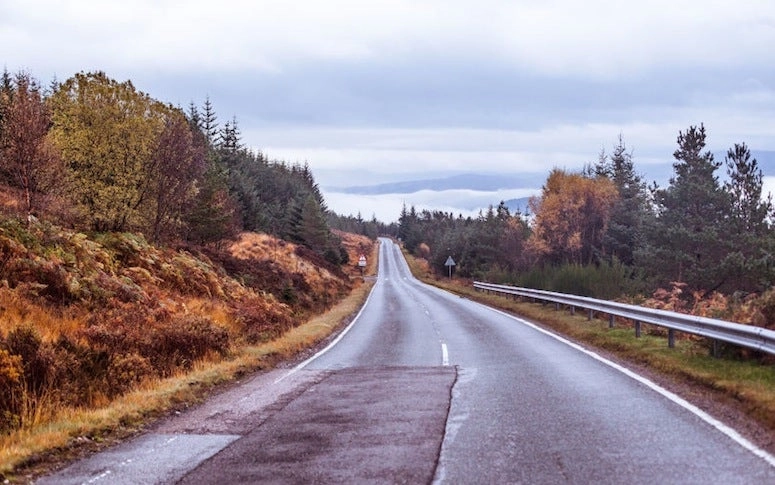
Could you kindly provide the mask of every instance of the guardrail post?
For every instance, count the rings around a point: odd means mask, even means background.
[[[555,303],[555,310],[559,310],[560,309],[560,305],[559,303]]]
[[[636,320],[634,323],[635,325],[635,334],[636,338],[640,338],[641,336],[641,322]]]
[[[719,354],[719,342],[717,339],[713,339],[712,342],[712,346],[711,353],[714,358],[718,358]]]
[[[588,313],[588,321],[591,321],[594,317],[594,311],[590,309]]]
[[[609,314],[609,328],[614,328],[615,322],[615,317],[613,314]]]
[[[570,312],[571,316],[575,315],[575,306],[570,306]]]
[[[668,344],[669,348],[674,348],[675,346],[675,330],[673,329],[668,329]]]

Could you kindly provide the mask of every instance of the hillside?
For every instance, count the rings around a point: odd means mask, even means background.
[[[101,406],[148,381],[191,370],[197,362],[222,360],[243,346],[266,341],[286,332],[313,314],[321,312],[348,294],[356,283],[342,269],[327,262],[308,249],[263,234],[241,233],[237,239],[202,248],[165,249],[151,246],[142,235],[129,233],[83,234],[33,219],[29,224],[5,217],[0,224],[0,432],[37,425],[66,407]],[[371,246],[372,242],[359,236],[340,234],[349,246]]]

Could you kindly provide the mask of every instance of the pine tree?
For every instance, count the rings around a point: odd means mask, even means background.
[[[188,121],[192,128],[198,131],[202,131],[202,119],[198,109],[192,100],[189,105],[189,110],[187,116]]]
[[[634,253],[642,244],[643,225],[648,215],[648,194],[646,185],[642,178],[635,170],[631,152],[628,152],[623,137],[619,135],[618,143],[614,147],[611,157],[601,152],[599,161],[592,172],[599,176],[604,177],[613,181],[619,193],[619,198],[612,209],[607,231],[603,238],[602,251],[607,258],[615,258],[627,265],[632,265],[634,261]]]
[[[221,150],[224,150],[230,153],[234,153],[242,149],[241,138],[241,134],[239,130],[236,115],[232,120],[226,123],[220,132],[218,145]]]
[[[657,189],[654,194],[658,214],[650,231],[649,248],[641,255],[643,265],[648,268],[665,284],[671,281],[684,281],[693,289],[715,290],[725,283],[726,277],[719,267],[719,262],[723,260],[728,252],[726,233],[727,227],[726,222],[730,213],[730,199],[721,186],[715,173],[721,164],[715,161],[712,152],[706,150],[706,134],[704,126],[692,126],[685,132],[680,132],[677,141],[679,147],[674,153],[674,168],[675,176],[670,179],[670,185],[664,189]]]
[[[719,264],[734,284],[729,286],[731,290],[759,291],[767,289],[775,282],[775,276],[770,259],[773,241],[769,220],[773,213],[772,198],[770,194],[763,198],[763,175],[756,159],[751,157],[751,152],[744,142],[728,150],[725,158],[728,180],[723,186],[731,201],[731,212],[728,231],[726,235],[731,251]]]
[[[5,68],[0,79],[0,136],[2,136],[4,121],[8,107],[10,104],[14,91],[12,76]],[[1,152],[0,157],[2,157]]]
[[[213,145],[217,142],[218,129],[217,116],[213,106],[208,95],[205,101],[201,115],[201,128],[206,137],[209,144]]]
[[[751,157],[750,151],[746,144],[736,144],[728,150],[725,159],[729,180],[724,184],[724,188],[731,198],[732,202],[733,216],[738,231],[753,233],[760,236],[767,232],[769,228],[767,221],[773,210],[771,194],[763,201],[763,174],[756,159]]]

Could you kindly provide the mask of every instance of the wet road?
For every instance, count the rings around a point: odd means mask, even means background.
[[[775,483],[775,459],[734,439],[734,432],[697,413],[646,381],[525,322],[423,284],[412,278],[395,244],[381,240],[379,279],[359,317],[329,350],[299,367],[261,374],[134,441],[77,464],[43,481],[51,483],[382,483],[750,483]]]

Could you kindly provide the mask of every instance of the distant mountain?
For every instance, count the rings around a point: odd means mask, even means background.
[[[775,176],[775,151],[753,150],[751,151],[752,157],[756,159],[760,168],[765,176]],[[723,154],[721,159],[723,161]]]
[[[523,197],[525,198],[510,199],[505,201],[506,206],[508,207],[511,214],[514,214],[518,212],[524,215],[528,212],[528,207],[529,197]]]
[[[540,187],[545,180],[547,174],[497,175],[461,174],[448,177],[435,179],[427,179],[387,183],[364,186],[334,187],[327,189],[332,192],[363,195],[408,194],[426,190],[436,191],[455,190],[493,191],[505,189],[511,189]]]

